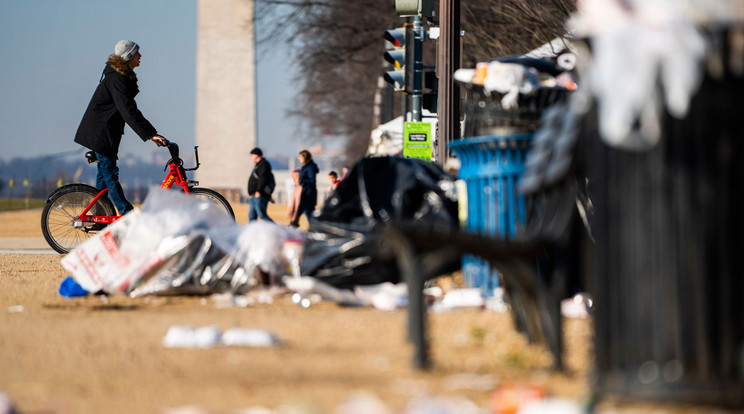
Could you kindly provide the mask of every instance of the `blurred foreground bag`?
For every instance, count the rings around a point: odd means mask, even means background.
[[[454,179],[437,165],[423,161],[393,157],[366,158],[357,163],[328,199],[319,214],[311,221],[303,252],[302,265],[302,274],[315,277],[335,287],[343,288],[387,282],[398,283],[400,279],[393,254],[383,245],[382,229],[388,224],[416,222],[416,225],[441,227],[451,229],[458,227],[457,203]]]

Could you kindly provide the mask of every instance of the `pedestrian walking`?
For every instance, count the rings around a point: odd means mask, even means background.
[[[316,163],[312,160],[312,156],[310,152],[306,150],[299,151],[298,159],[302,165],[299,176],[299,181],[302,188],[299,210],[298,219],[290,223],[293,227],[299,227],[299,216],[305,213],[308,223],[317,203],[317,183],[316,179],[319,169]]]
[[[249,202],[249,221],[253,221],[259,218],[264,221],[273,222],[267,213],[267,209],[275,184],[270,163],[264,158],[261,148],[254,148],[250,153],[250,157],[254,164],[253,170],[249,178],[248,184]]]
[[[123,135],[125,122],[144,142],[151,140],[158,146],[165,146],[168,142],[143,115],[136,105],[135,98],[139,91],[138,80],[133,68],[140,66],[141,56],[138,43],[127,40],[121,40],[114,46],[114,54],[110,55],[98,84],[80,123],[73,141],[95,152],[98,162],[96,184],[98,190],[108,189],[108,196],[122,216],[132,210],[133,206],[126,198],[119,182],[119,170],[117,163],[119,146]]]
[[[293,170],[291,174],[293,182],[293,189],[289,201],[287,214],[287,218],[289,218],[291,223],[298,223],[299,221],[300,213],[299,208],[301,199],[302,191],[302,187],[299,182],[299,177],[300,169],[295,169],[297,170]]]

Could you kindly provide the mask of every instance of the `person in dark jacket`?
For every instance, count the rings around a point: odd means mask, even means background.
[[[95,184],[99,190],[108,188],[108,196],[122,215],[132,210],[133,206],[126,199],[118,179],[119,171],[117,164],[119,146],[124,132],[125,123],[144,141],[152,140],[159,146],[165,146],[168,142],[141,113],[134,99],[139,92],[134,68],[140,65],[141,55],[137,44],[128,40],[121,40],[115,45],[114,54],[110,55],[98,85],[84,114],[75,136],[75,142],[95,152],[98,162],[98,171]]]
[[[304,213],[309,223],[311,215],[314,211],[317,200],[317,184],[316,177],[319,169],[316,163],[312,160],[312,156],[310,152],[306,150],[301,150],[298,156],[298,159],[302,165],[299,176],[299,181],[302,188],[302,192],[300,200],[299,213],[296,220],[289,224],[295,227],[299,227],[299,217]]]
[[[254,168],[249,178],[248,185],[248,192],[250,196],[249,203],[249,221],[253,221],[259,218],[264,221],[274,222],[267,214],[267,208],[268,204],[271,200],[271,192],[274,188],[270,188],[269,184],[272,174],[272,169],[270,163],[264,158],[260,148],[254,148],[251,152],[251,158],[254,163]]]

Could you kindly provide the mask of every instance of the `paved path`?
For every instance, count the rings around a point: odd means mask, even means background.
[[[0,254],[6,254],[10,253],[17,254],[59,254],[50,248],[44,238],[25,237],[0,237]]]

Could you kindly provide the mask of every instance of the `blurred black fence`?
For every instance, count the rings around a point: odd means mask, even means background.
[[[684,120],[665,115],[661,142],[650,151],[632,152],[611,148],[596,138],[586,140],[587,171],[595,214],[593,232],[596,241],[591,256],[591,288],[595,301],[595,329],[596,381],[593,388],[601,395],[616,394],[647,399],[710,403],[744,407],[744,261],[739,261],[744,233],[744,164],[740,161],[744,153],[744,77],[727,69],[718,77],[707,75]],[[586,131],[596,131],[596,113],[586,119]],[[728,35],[719,36],[726,52]]]

